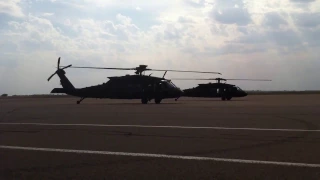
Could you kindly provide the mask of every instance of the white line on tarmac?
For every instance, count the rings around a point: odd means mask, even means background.
[[[61,124],[43,123],[0,123],[0,125],[25,125],[44,126],[78,126],[97,127],[127,127],[146,128],[164,128],[183,129],[206,129],[225,130],[236,130],[255,131],[277,131],[296,132],[320,132],[319,128],[315,130],[299,129],[276,129],[256,128],[243,128],[223,127],[213,127],[207,126],[207,127],[187,126],[162,126],[142,125],[119,125],[99,124]]]
[[[208,157],[184,156],[176,155],[156,154],[140,153],[118,152],[102,151],[84,150],[64,149],[46,148],[30,147],[10,146],[0,145],[0,149],[22,150],[33,151],[55,152],[66,153],[88,154],[105,155],[127,156],[136,157],[140,157],[161,158],[171,159],[190,160],[208,161],[227,162],[233,163],[254,164],[274,165],[283,166],[288,166],[303,167],[316,168],[320,168],[320,164],[297,163],[289,162],[266,161],[253,160],[235,159],[220,158]]]

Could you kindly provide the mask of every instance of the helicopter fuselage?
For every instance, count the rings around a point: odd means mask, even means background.
[[[238,87],[234,85],[230,84],[222,83],[210,83],[206,84],[200,84],[196,87],[188,89],[183,90],[183,92],[184,92],[182,96],[191,97],[203,97],[216,98],[220,98],[223,100],[229,100],[234,97],[243,97],[247,96],[247,93]]]
[[[66,94],[83,98],[97,98],[104,99],[102,98],[115,99],[142,99],[142,101],[149,101],[153,99],[160,102],[162,99],[173,98],[179,98],[183,92],[170,81],[165,79],[156,77],[140,75],[129,75],[117,77],[109,77],[110,80],[108,82],[98,85],[82,88],[72,88],[71,84],[63,74],[58,73],[60,80],[61,84],[64,88],[56,88],[51,91],[51,93],[66,93]]]

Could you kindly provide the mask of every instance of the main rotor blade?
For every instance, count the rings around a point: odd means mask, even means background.
[[[212,80],[210,79],[203,79],[199,78],[201,79],[187,78],[169,78],[172,80]]]
[[[273,80],[263,79],[232,79],[216,78],[198,78],[200,79],[194,78],[170,78],[173,80],[240,80],[255,81],[271,81]]]
[[[56,74],[58,74],[56,72],[52,74],[48,79],[49,82],[51,78]]]
[[[152,69],[148,69],[146,70],[153,71],[163,71],[178,72],[184,72],[199,73],[203,73],[216,74],[220,74],[221,76],[221,73],[217,72],[211,72],[197,71],[191,71],[177,70],[166,70]]]
[[[92,69],[102,69],[117,70],[137,70],[134,68],[110,68],[96,67],[85,67],[73,66],[70,68],[77,68]],[[64,67],[66,66],[62,66],[60,67]]]
[[[70,67],[73,68],[77,68],[94,69],[98,69],[115,70],[133,70],[150,71],[162,71],[179,72],[183,72],[200,73],[205,73],[216,74],[220,74],[221,76],[221,73],[217,72],[210,72],[196,71],[192,71],[176,70],[166,70],[154,69],[144,68],[146,69],[140,67],[130,68],[113,68],[97,67],[88,67],[74,66]],[[60,67],[64,67],[66,66],[62,66]]]
[[[253,81],[271,81],[273,80],[263,79],[224,79],[227,80],[240,80]]]

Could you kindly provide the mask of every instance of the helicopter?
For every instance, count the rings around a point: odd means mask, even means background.
[[[172,78],[172,80],[215,80],[218,82],[214,83],[200,84],[196,87],[183,90],[183,96],[190,97],[204,97],[217,98],[221,98],[222,101],[229,100],[230,100],[234,97],[244,97],[248,95],[246,92],[239,87],[235,85],[226,83],[227,80],[236,80],[257,81],[270,81],[272,80],[264,79],[232,79],[216,78],[200,79],[196,79],[176,78]],[[222,84],[221,81],[225,81]]]
[[[209,73],[216,74],[222,74],[218,72],[187,71],[175,70],[167,70],[151,69],[147,68],[147,65],[141,65],[137,67],[133,68],[115,68],[93,67],[82,67],[69,65],[67,66],[60,66],[60,58],[59,56],[57,66],[57,70],[48,78],[48,82],[55,75],[59,76],[62,88],[54,88],[50,93],[62,93],[82,98],[76,102],[79,104],[86,98],[98,98],[102,99],[106,98],[113,99],[141,99],[141,104],[146,104],[153,99],[157,105],[164,99],[169,98],[175,98],[175,102],[179,99],[183,92],[182,90],[175,85],[169,80],[164,78],[168,71],[175,72]],[[83,88],[75,88],[69,80],[65,75],[66,74],[65,69],[69,68],[82,68],[97,69],[120,70],[135,70],[135,75],[131,75],[108,77],[110,80],[102,84],[97,85]],[[163,77],[155,77],[150,75],[148,76],[141,73],[147,71],[165,71]]]

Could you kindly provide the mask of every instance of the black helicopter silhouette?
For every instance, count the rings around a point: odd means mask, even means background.
[[[75,67],[71,65],[65,66],[60,66],[60,58],[59,56],[56,72],[51,75],[48,79],[48,82],[56,74],[60,77],[60,82],[63,88],[54,88],[50,93],[63,93],[82,98],[76,103],[79,104],[86,98],[97,98],[104,99],[102,98],[117,99],[141,99],[142,104],[146,104],[154,98],[156,104],[159,104],[163,99],[170,98],[174,98],[176,100],[182,95],[183,91],[172,83],[171,80],[165,79],[164,77],[168,71],[175,72],[186,72],[201,73],[222,74],[217,72],[186,71],[176,70],[167,70],[151,69],[147,68],[147,65],[141,65],[135,68],[115,68],[93,67]],[[135,75],[128,75],[116,77],[107,77],[110,79],[108,82],[98,85],[82,88],[75,88],[65,75],[67,73],[63,70],[70,67],[73,68],[105,69],[114,70],[135,70]],[[146,71],[163,71],[165,72],[162,78],[158,77],[148,76],[141,74]]]
[[[264,79],[230,79],[218,78],[198,79],[178,78],[172,78],[172,80],[215,80],[218,82],[216,83],[198,84],[198,86],[196,87],[183,90],[183,96],[190,97],[201,97],[220,98],[224,101],[226,100],[230,100],[234,97],[244,97],[248,95],[246,92],[239,87],[235,85],[226,83],[227,80],[235,80],[256,81],[270,81],[272,80]],[[221,81],[225,81],[222,84]]]

